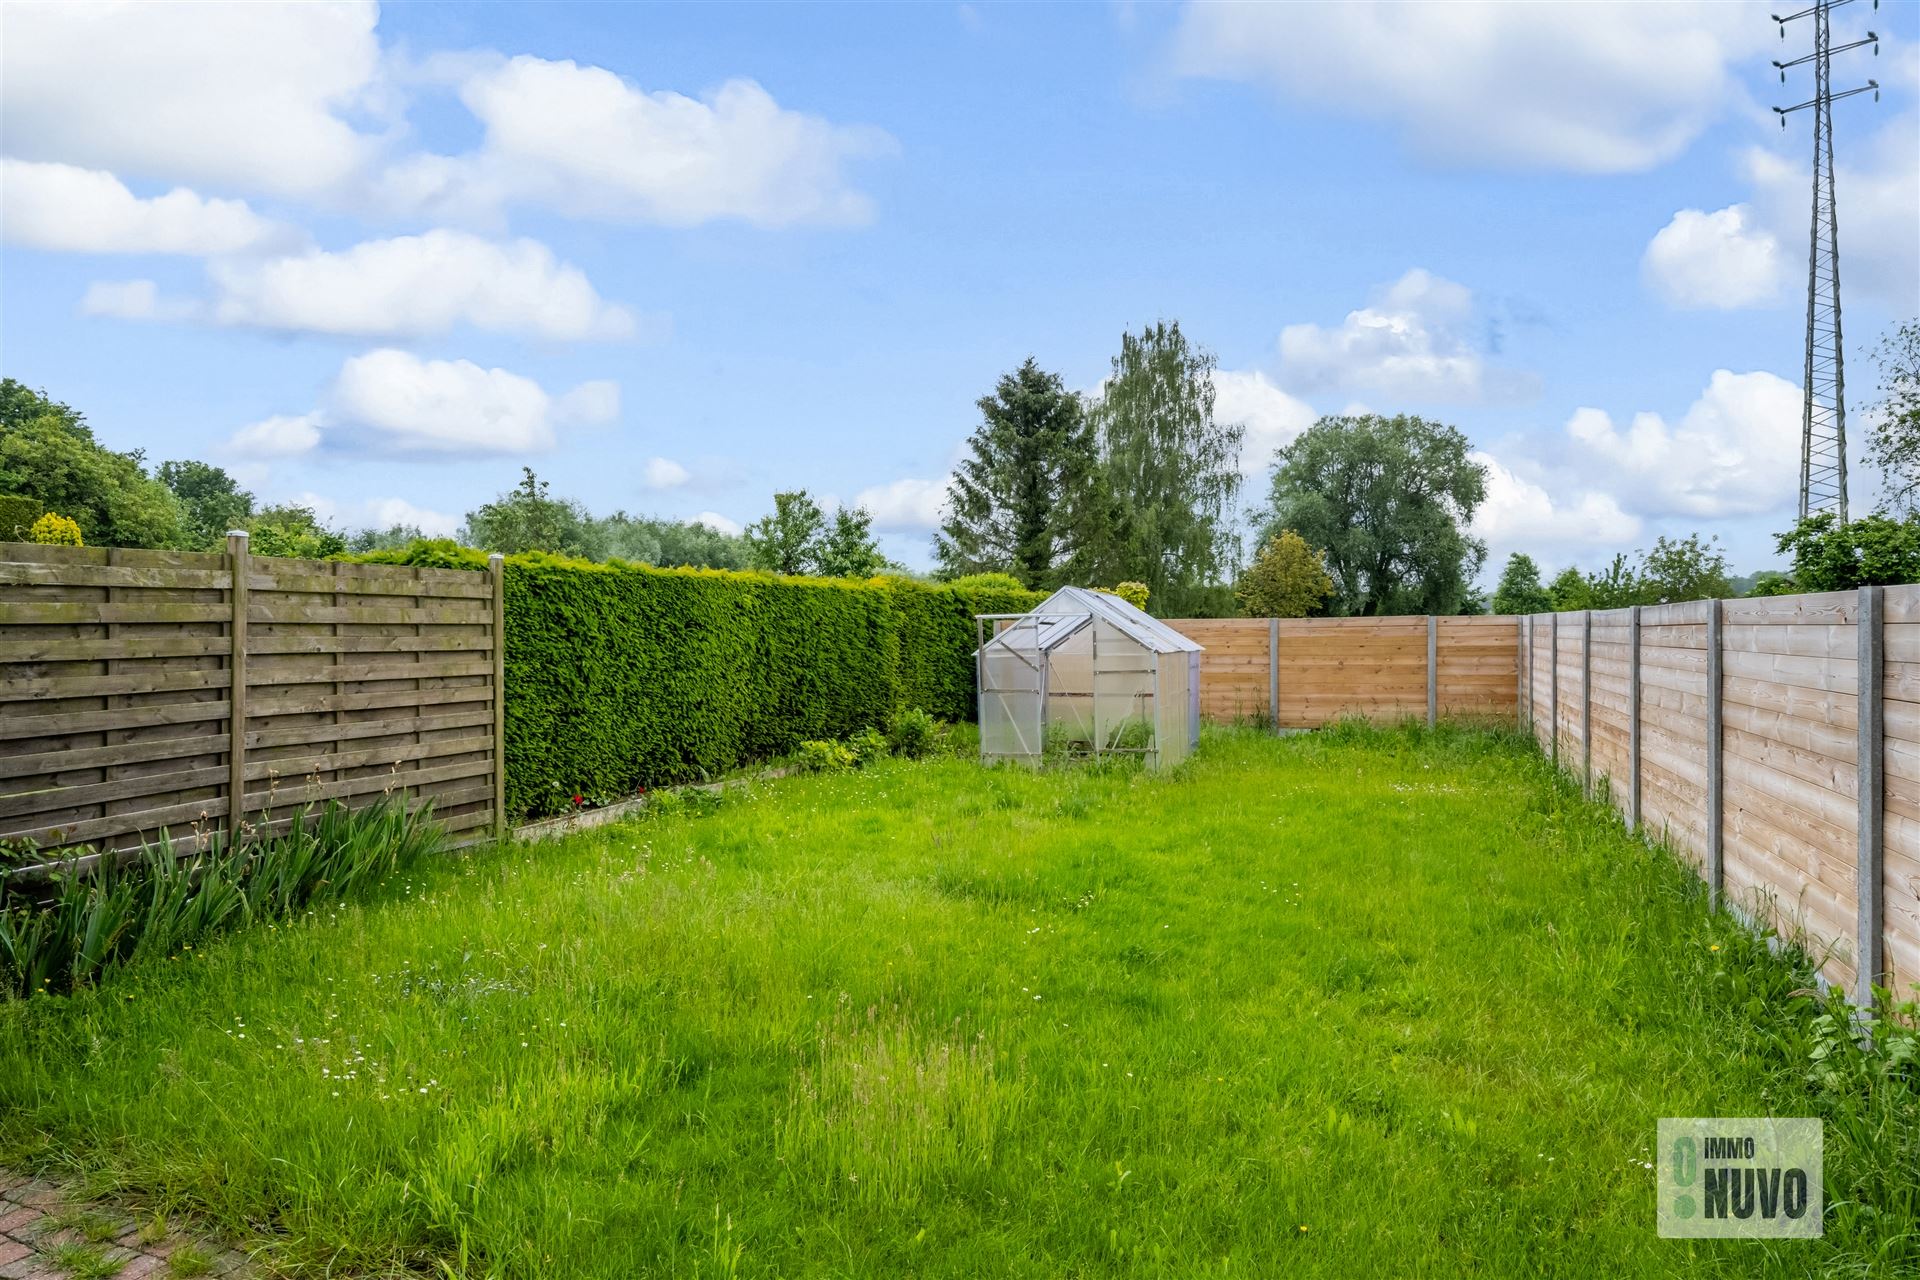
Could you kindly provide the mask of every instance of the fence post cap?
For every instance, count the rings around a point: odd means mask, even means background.
[[[236,538],[244,540],[249,537],[248,531],[241,529],[232,529],[227,531],[227,538]]]
[[[503,562],[504,558],[504,554],[495,552],[488,555],[488,561],[490,565],[493,564]]]

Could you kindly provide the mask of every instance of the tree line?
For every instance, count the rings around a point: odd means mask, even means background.
[[[938,579],[994,574],[1028,589],[1113,582],[1163,616],[1520,613],[1920,581],[1920,320],[1895,327],[1872,352],[1881,372],[1879,404],[1870,416],[1869,456],[1886,477],[1883,509],[1845,524],[1818,514],[1777,537],[1793,568],[1736,578],[1714,538],[1665,538],[1594,573],[1569,567],[1547,582],[1532,555],[1514,553],[1489,600],[1476,586],[1488,549],[1469,529],[1486,496],[1487,474],[1458,428],[1412,415],[1327,415],[1274,455],[1263,500],[1242,512],[1244,426],[1216,416],[1216,358],[1168,321],[1125,332],[1100,388],[1083,396],[1030,356],[975,403],[980,417],[951,480],[933,548]],[[399,546],[424,537],[417,527],[339,531],[301,504],[261,504],[220,467],[189,459],[148,466],[141,450],[119,453],[102,446],[80,413],[10,378],[0,381],[0,537],[213,551],[232,528],[246,529],[260,554],[316,557]],[[619,512],[597,517],[525,468],[521,483],[467,513],[456,537],[462,544],[510,554],[536,550],[591,559],[853,577],[908,572],[880,552],[869,511],[843,506],[829,514],[804,488],[776,492],[773,509],[736,534],[695,523]]]

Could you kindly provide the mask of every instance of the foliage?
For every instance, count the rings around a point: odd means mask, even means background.
[[[464,545],[452,539],[416,539],[400,546],[339,555],[339,559],[349,562],[412,565],[422,567],[474,570],[485,570],[488,566],[488,553]]]
[[[35,498],[27,496],[6,494],[0,496],[0,541],[26,542],[30,540],[29,536],[32,525],[45,511],[44,503]]]
[[[1510,556],[1492,598],[1491,609],[1497,615],[1521,615],[1546,612],[1554,607],[1551,597],[1541,583],[1539,568],[1534,560],[1524,553],[1515,552]]]
[[[429,540],[420,526],[397,524],[384,529],[364,528],[356,531],[348,537],[348,551],[355,554],[364,554],[369,552],[398,550],[414,543]]]
[[[51,511],[36,519],[29,530],[28,540],[36,544],[70,546],[83,546],[84,542],[79,525],[72,520]]]
[[[616,559],[665,567],[689,566],[723,569],[747,569],[749,562],[746,541],[739,535],[726,533],[703,524],[627,514],[619,510],[609,516],[590,520],[582,534],[589,558],[604,560]]]
[[[959,590],[1024,593],[1028,590],[1013,575],[1002,572],[984,572],[947,579],[947,585]]]
[[[854,748],[846,744],[830,740],[805,740],[800,743],[795,753],[796,768],[805,773],[828,773],[848,771],[859,766],[862,762]]]
[[[157,469],[156,476],[175,496],[183,510],[183,531],[187,549],[206,552],[223,550],[228,532],[245,527],[254,510],[254,497],[222,468],[198,461],[166,461]]]
[[[1147,584],[1136,581],[1122,581],[1109,588],[1098,588],[1107,593],[1118,597],[1144,612],[1152,593]]]
[[[1292,527],[1311,545],[1322,548],[1335,589],[1330,611],[1336,615],[1453,614],[1460,609],[1485,558],[1486,546],[1467,531],[1486,493],[1486,467],[1472,459],[1468,440],[1458,429],[1414,416],[1325,417],[1280,451],[1265,524],[1270,532]]]
[[[968,454],[956,467],[949,486],[947,511],[934,541],[934,553],[944,575],[969,575],[987,571],[1009,573],[1022,588],[1041,589],[1061,585],[1074,550],[1076,514],[1097,462],[1094,439],[1079,397],[1066,389],[1059,375],[1042,371],[1030,356],[1018,369],[999,378],[993,393],[976,401],[982,420],[967,441]]]
[[[438,850],[442,836],[428,819],[428,808],[384,796],[370,805],[350,810],[335,800],[316,813],[309,807],[296,812],[286,833],[259,841],[229,844],[220,832],[194,839],[195,851],[184,850],[167,837],[146,846],[127,864],[109,856],[88,873],[68,868],[54,872],[46,897],[8,883],[0,900],[0,985],[15,994],[56,993],[92,984],[124,965],[175,955],[230,927],[284,919],[316,900],[337,901],[361,893]]]
[[[824,513],[805,489],[775,493],[775,510],[749,525],[744,534],[749,564],[758,570],[789,575],[807,574],[817,570],[826,530]]]
[[[1877,1019],[1870,1048],[1852,1034],[1849,1011],[1808,995],[1805,963],[1712,909],[1698,876],[1564,784],[1524,739],[1439,731],[1209,732],[1199,754],[1172,777],[1121,767],[1031,772],[952,758],[765,783],[715,821],[680,806],[551,842],[419,863],[408,894],[224,938],[65,998],[0,1003],[0,1144],[14,1169],[65,1169],[196,1208],[273,1274],[553,1277],[577,1280],[724,1276],[716,1236],[742,1276],[971,1277],[1496,1277],[1763,1280],[1913,1275],[1920,1260],[1920,1099],[1908,1033]],[[1821,1239],[1661,1241],[1648,1220],[1654,1118],[1659,1115],[1816,1116],[1825,1122],[1826,1221]]]
[[[906,707],[896,713],[888,729],[887,735],[889,746],[893,753],[909,759],[920,759],[932,754],[939,746],[940,726],[932,715],[919,707]]]
[[[1247,617],[1304,618],[1317,611],[1335,587],[1326,570],[1324,553],[1311,548],[1299,534],[1288,528],[1269,538],[1247,570],[1241,576],[1235,596]]]
[[[1654,547],[1642,557],[1634,593],[1639,603],[1657,604],[1730,597],[1733,593],[1725,555],[1719,550],[1717,535],[1703,541],[1695,534],[1682,539],[1657,538]]]
[[[888,736],[877,728],[866,726],[848,737],[845,745],[852,753],[857,767],[864,767],[891,754],[891,746]]]
[[[523,467],[522,483],[466,515],[458,541],[483,550],[510,555],[535,552],[574,556],[591,556],[588,533],[589,515],[577,501],[550,497],[550,486],[529,467]]]
[[[944,721],[972,720],[976,713],[976,614],[1022,613],[1042,601],[1041,594],[977,579],[964,579],[942,586],[894,576],[882,580],[890,595],[900,643],[897,688],[897,705],[923,708]]]
[[[1868,429],[1868,457],[1881,469],[1885,480],[1887,505],[1894,514],[1920,520],[1920,319],[1903,322],[1885,334],[1872,353],[1880,372],[1880,399]]]
[[[862,508],[840,507],[836,512],[819,544],[815,568],[824,576],[855,578],[869,578],[881,572],[887,567],[887,560],[880,551],[871,533],[872,515]]]
[[[347,540],[339,533],[323,524],[311,508],[296,504],[283,504],[263,508],[247,521],[250,553],[264,556],[318,559],[341,555],[347,551]]]
[[[1792,530],[1777,536],[1777,551],[1793,556],[1792,580],[1800,591],[1813,592],[1852,589],[1863,585],[1920,583],[1920,514],[1901,521],[1879,513],[1841,524],[1833,512],[1823,512],[1801,519]]]
[[[1774,570],[1763,570],[1753,575],[1750,582],[1742,594],[1749,597],[1769,597],[1796,594],[1801,590],[1791,575]]]
[[[40,512],[57,511],[78,522],[87,545],[175,548],[185,543],[180,504],[168,487],[146,474],[142,452],[118,453],[99,444],[81,414],[9,378],[0,380],[0,493],[22,496],[40,503]]]
[[[1087,557],[1087,580],[1123,578],[1146,582],[1158,607],[1171,617],[1190,611],[1196,594],[1225,580],[1239,552],[1233,510],[1241,482],[1239,463],[1244,426],[1215,421],[1214,354],[1191,345],[1177,324],[1160,323],[1125,334],[1100,398],[1088,410],[1097,437],[1107,498],[1093,493],[1086,501],[1111,503],[1111,552],[1093,548]]]

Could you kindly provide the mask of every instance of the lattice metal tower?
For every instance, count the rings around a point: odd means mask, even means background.
[[[1834,182],[1832,103],[1870,90],[1878,100],[1878,81],[1835,94],[1830,87],[1831,56],[1871,44],[1878,55],[1877,35],[1868,31],[1866,38],[1836,47],[1831,44],[1830,11],[1852,0],[1817,0],[1811,7],[1784,17],[1773,15],[1784,40],[1787,24],[1809,16],[1813,20],[1814,52],[1799,58],[1775,63],[1785,84],[1787,69],[1811,62],[1816,86],[1812,99],[1792,107],[1775,108],[1785,129],[1787,115],[1812,108],[1814,147],[1799,504],[1799,517],[1834,510],[1843,524],[1848,518],[1843,342]]]

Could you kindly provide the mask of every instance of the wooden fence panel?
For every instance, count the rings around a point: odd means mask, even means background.
[[[364,804],[394,790],[434,801],[437,818],[453,832],[488,827],[497,808],[494,585],[490,575],[448,570],[250,557],[241,539],[229,555],[0,544],[0,837],[30,839],[45,848],[129,849],[166,831],[177,839],[225,827],[236,774],[244,795],[239,816],[244,832],[274,831],[301,804],[333,798]],[[235,630],[245,635],[244,662],[234,662]],[[233,564],[243,564],[243,591],[236,600]],[[234,701],[241,703],[235,767]]]
[[[1513,724],[1518,708],[1517,663],[1519,639],[1519,619],[1502,616],[1442,617],[1437,619],[1437,709],[1441,716],[1490,716]]]

